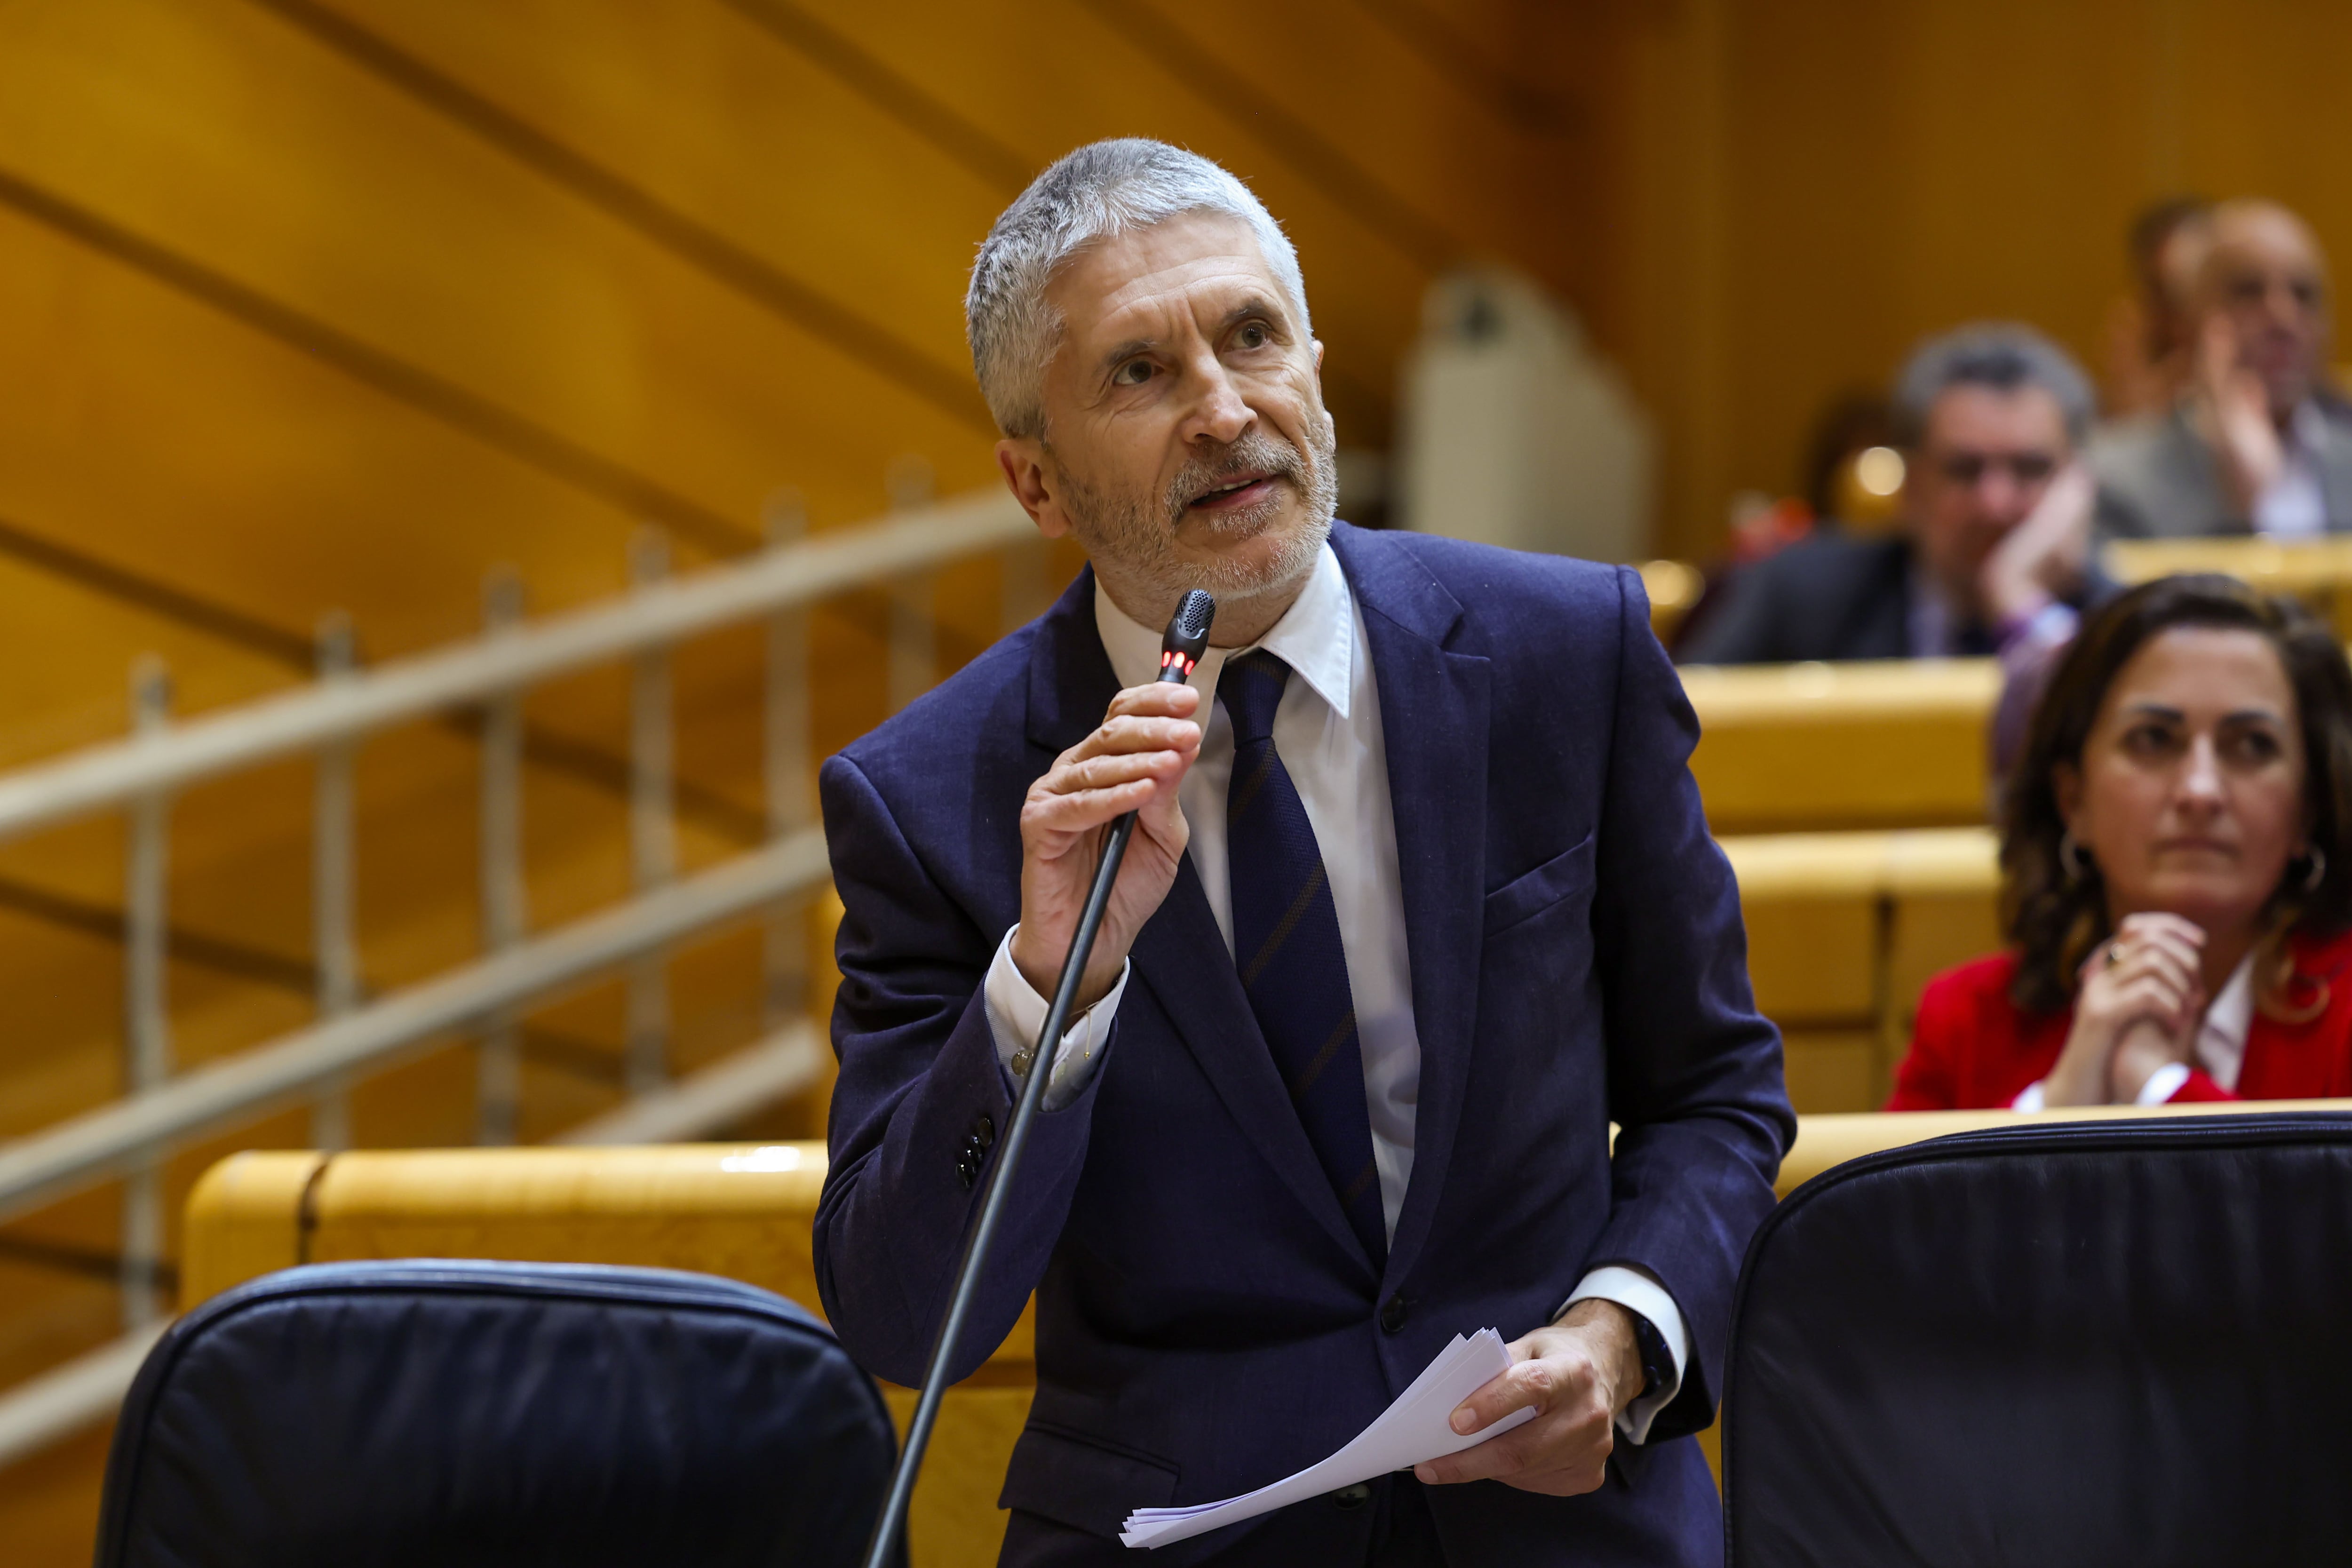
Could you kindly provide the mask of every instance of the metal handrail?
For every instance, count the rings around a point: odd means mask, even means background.
[[[1000,493],[901,513],[884,522],[773,547],[761,555],[640,589],[615,603],[560,614],[448,649],[390,660],[372,668],[15,772],[0,781],[0,841],[290,755],[311,752],[445,710],[479,704],[507,692],[881,581],[1035,539],[1034,527],[1011,497]]]
[[[115,1173],[159,1146],[258,1118],[331,1079],[384,1065],[507,1008],[562,991],[632,958],[821,886],[830,873],[822,832],[811,829],[425,982],[394,992],[362,1008],[192,1069],[165,1083],[0,1145],[0,1222]]]
[[[173,1146],[242,1125],[307,1097],[320,1145],[338,1148],[348,1138],[347,1089],[358,1078],[470,1034],[478,1049],[478,1137],[511,1142],[520,1080],[514,1021],[530,1006],[618,969],[629,994],[628,1083],[622,1105],[562,1134],[584,1143],[694,1136],[815,1080],[824,1059],[819,1034],[805,1015],[804,935],[795,904],[826,882],[829,866],[810,790],[807,606],[847,589],[877,585],[890,595],[893,710],[931,684],[930,573],[954,559],[1007,551],[1003,611],[1008,626],[1036,614],[1045,584],[1033,525],[1003,494],[928,506],[928,469],[912,461],[893,466],[894,513],[883,522],[803,540],[798,509],[782,499],[770,510],[771,547],[760,555],[668,580],[657,539],[637,542],[629,593],[607,604],[523,622],[519,583],[499,573],[487,584],[485,633],[468,642],[355,670],[348,618],[331,616],[320,629],[319,680],[303,689],[174,725],[167,674],[152,659],[135,670],[132,735],[0,777],[0,842],[110,809],[123,812],[126,832],[124,1097],[0,1145],[0,1222],[116,1175],[124,1178],[121,1279],[125,1335],[68,1366],[0,1393],[0,1466],[108,1412],[162,1327],[163,1160]],[[307,1027],[175,1074],[165,981],[170,801],[188,785],[298,754],[314,763],[312,919],[319,1013]],[[475,962],[362,1005],[355,937],[353,758],[369,733],[461,708],[482,712],[478,873],[485,952]],[[631,899],[551,932],[530,932],[521,839],[523,693],[583,668],[617,662],[631,668]],[[670,648],[687,639],[757,619],[767,623],[762,732],[769,843],[684,879],[676,877]],[[743,919],[762,919],[763,1038],[680,1079],[669,1077],[666,953],[704,931]]]

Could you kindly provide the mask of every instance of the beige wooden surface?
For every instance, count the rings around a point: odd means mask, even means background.
[[[1702,728],[1692,764],[1712,829],[1719,835],[1824,829],[1959,826],[1984,822],[1987,813],[1986,725],[2000,689],[1998,666],[1984,659],[1824,663],[1744,667],[1684,667],[1681,677]]]
[[[2166,575],[2186,573],[2216,573],[2237,577],[2263,591],[2293,595],[2329,620],[2340,637],[2352,637],[2352,538],[2334,536],[2289,542],[2247,537],[2113,542],[2103,549],[2103,562],[2109,574],[2125,584],[2137,584]]]
[[[1748,942],[1748,968],[1759,1009],[1782,1027],[1790,1096],[1800,1113],[1870,1111],[1885,1102],[1894,1067],[1907,1047],[1920,990],[1935,973],[1999,949],[1997,843],[1990,830],[1980,827],[1731,837],[1718,840],[1738,880]]]
[[[761,1284],[821,1312],[809,1280],[809,1228],[826,1160],[822,1143],[595,1150],[420,1151],[323,1158],[313,1152],[240,1153],[215,1166],[199,1182],[189,1202],[187,1306],[274,1268],[333,1258],[425,1256],[620,1263],[698,1269]],[[1027,1318],[978,1375],[949,1394],[916,1496],[910,1534],[917,1568],[979,1568],[994,1561],[1004,1521],[994,1502],[1034,1388],[1034,1328]],[[2352,1101],[2316,1100],[2055,1110],[2028,1115],[2004,1111],[1803,1115],[1775,1187],[1780,1196],[1849,1159],[1952,1133],[2032,1123],[2303,1110],[2352,1110]],[[885,1389],[902,1431],[913,1394]],[[1720,1466],[1715,1430],[1700,1437],[1710,1464]]]

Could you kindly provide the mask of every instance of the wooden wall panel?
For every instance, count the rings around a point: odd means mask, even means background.
[[[830,475],[862,452],[871,477],[899,449],[969,451],[975,427],[927,406],[895,409],[905,393],[541,177],[463,127],[241,0],[182,5],[103,0],[52,8],[0,62],[0,163],[194,261],[408,364],[678,499],[680,525],[705,536],[755,538],[759,503],[779,485],[817,468],[817,500],[833,510]]]
[[[824,68],[732,8],[717,4],[649,7],[619,0],[546,1],[487,8],[401,4],[396,0],[337,0],[330,14],[372,34],[626,180],[669,207],[899,334],[960,385],[962,407],[980,409],[967,374],[961,305],[970,253],[1009,195],[1002,178],[989,179],[919,136]],[[985,456],[987,432],[974,427],[979,438],[943,457]],[[975,469],[956,475],[958,485],[985,478]],[[286,6],[289,17],[314,16],[301,6]]]
[[[1147,134],[1179,142],[1218,160],[1252,183],[1299,247],[1318,331],[1331,353],[1326,365],[1327,393],[1349,442],[1385,447],[1396,360],[1418,327],[1419,300],[1430,269],[1356,204],[1271,148],[1263,129],[1203,92],[1193,63],[1151,51],[1086,0],[1000,0],[992,5],[941,6],[929,0],[878,0],[875,4],[823,6],[824,19],[936,100],[1038,167],[1084,142],[1109,135]],[[1144,26],[1168,26],[1165,13],[1141,6]]]

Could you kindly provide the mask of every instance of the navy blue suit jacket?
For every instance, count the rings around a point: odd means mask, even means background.
[[[1587,1269],[1613,1261],[1645,1267],[1673,1293],[1693,1340],[1680,1394],[1597,1494],[1562,1500],[1484,1482],[1428,1491],[1452,1565],[1707,1562],[1722,1552],[1716,1496],[1690,1434],[1712,1419],[1736,1275],[1792,1131],[1776,1031],[1753,1010],[1735,880],[1709,837],[1686,762],[1697,729],[1632,571],[1338,524],[1332,542],[1364,616],[1383,716],[1422,1064],[1413,1169],[1386,1266],[1377,1269],[1350,1229],[1279,1079],[1190,861],[1141,934],[1104,1065],[1070,1106],[1039,1117],[959,1369],[977,1367],[1037,1291],[1037,1396],[1005,1482],[1009,1561],[1131,1562],[1114,1536],[1131,1508],[1212,1500],[1257,1488],[1328,1455],[1373,1418],[1454,1334],[1492,1325],[1510,1339],[1543,1323]],[[843,916],[829,1173],[814,1227],[818,1285],[842,1342],[874,1373],[919,1383],[976,1196],[956,1166],[976,1117],[1006,1125],[1013,1085],[1000,1067],[981,991],[985,969],[1019,910],[1019,810],[1028,785],[1100,721],[1118,684],[1095,627],[1090,573],[1049,612],[824,765],[821,793]],[[1374,1510],[1310,1503],[1154,1552],[1154,1563],[1361,1561]]]

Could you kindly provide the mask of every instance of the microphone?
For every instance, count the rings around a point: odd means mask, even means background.
[[[969,1236],[885,1505],[869,1542],[864,1568],[888,1568],[945,1388],[954,1352],[1017,1168],[1044,1094],[1137,816],[1131,810],[1114,820],[1038,1040],[1027,1052],[1016,1053],[1013,1065],[1026,1076],[982,1195],[978,1218]],[[1186,684],[1207,646],[1216,605],[1212,595],[1197,589],[1185,593],[1165,631],[1158,683]]]

